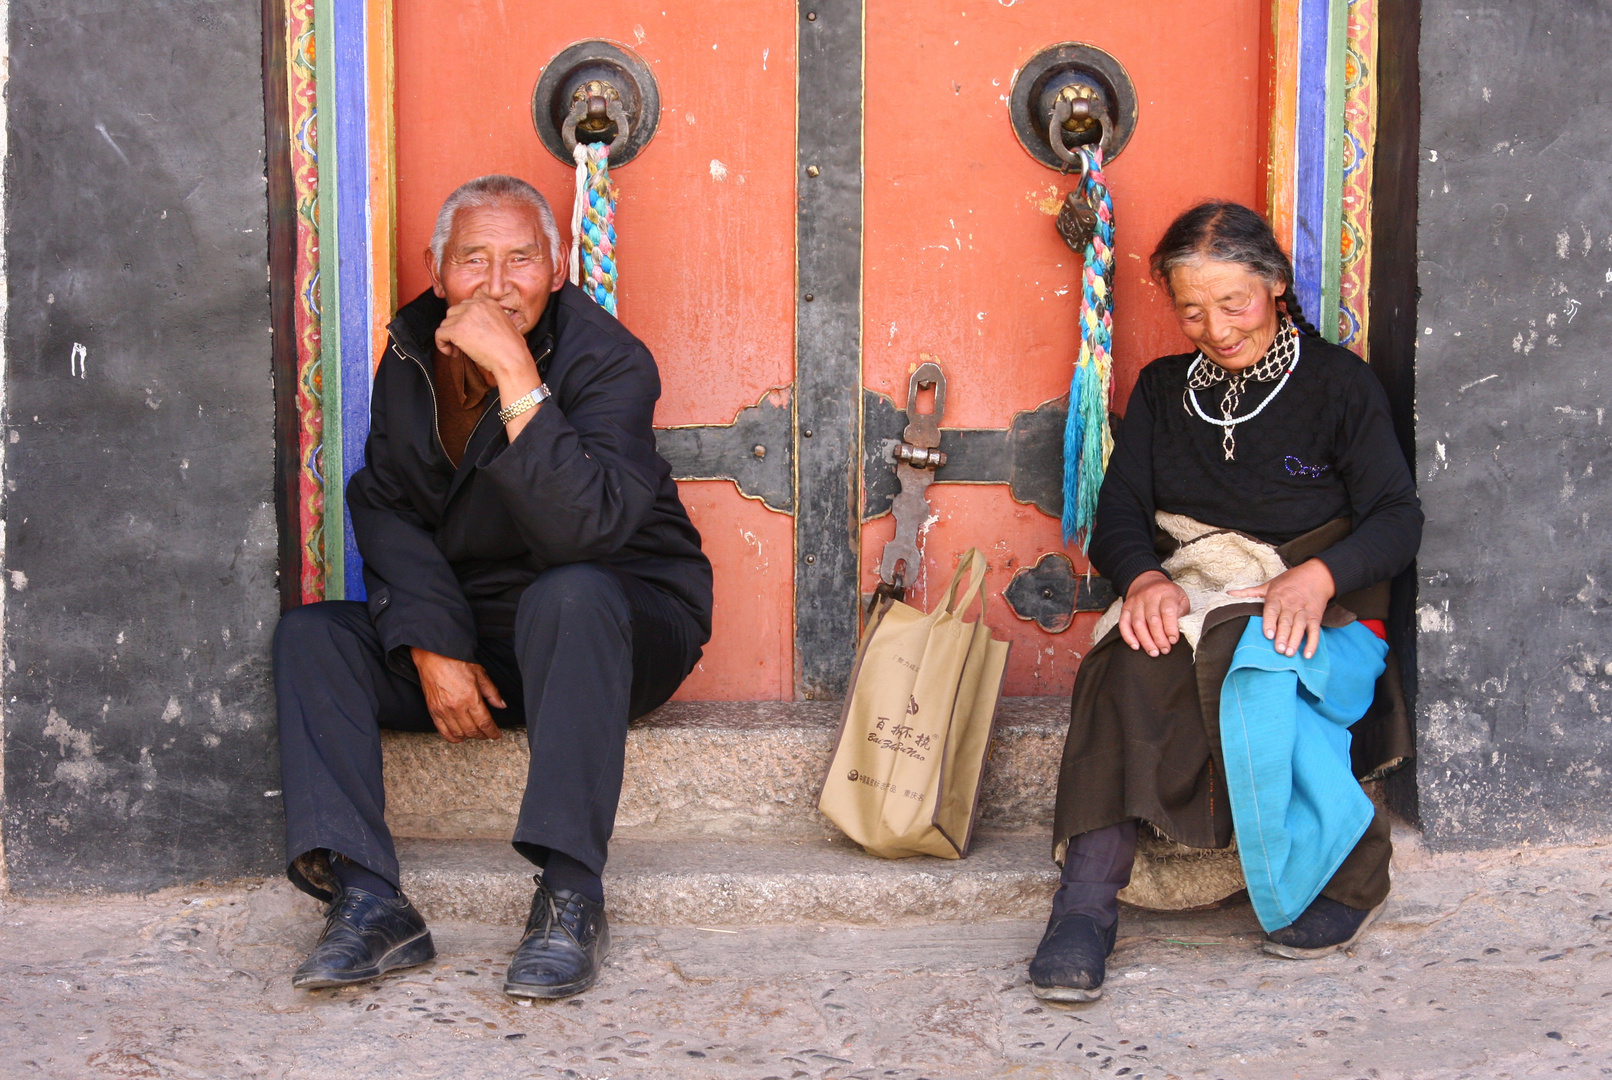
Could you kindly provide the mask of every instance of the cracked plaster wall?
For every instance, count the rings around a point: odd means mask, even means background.
[[[267,647],[277,614],[260,5],[256,0],[178,0],[158,5],[93,0],[11,0],[5,255],[9,279],[5,387],[4,841],[11,888],[24,892],[91,887],[131,889],[273,871],[280,851],[278,785]]]
[[[1605,50],[1612,37],[1612,5],[1576,0],[1460,2],[1424,0],[1421,63],[1423,112],[1420,176],[1417,470],[1428,526],[1419,561],[1419,785],[1422,822],[1435,846],[1468,847],[1588,837],[1612,832],[1612,398],[1607,381],[1612,335],[1612,96]]]

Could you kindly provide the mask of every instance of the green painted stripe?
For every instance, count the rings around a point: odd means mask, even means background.
[[[345,598],[341,358],[337,191],[337,162],[332,5],[336,0],[315,0],[316,103],[318,190],[317,195],[321,324],[321,351],[322,474],[324,483],[323,536],[325,567],[325,599]]]
[[[1330,0],[1327,51],[1325,168],[1325,195],[1323,203],[1321,308],[1319,326],[1326,340],[1337,342],[1339,336],[1343,174],[1345,78],[1349,0]]]

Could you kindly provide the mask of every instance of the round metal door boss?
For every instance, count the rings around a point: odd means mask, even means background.
[[[660,106],[658,86],[648,63],[631,51],[605,40],[590,40],[573,43],[555,56],[543,69],[532,95],[532,121],[542,144],[557,158],[568,165],[574,164],[572,146],[576,143],[610,142],[609,164],[613,169],[632,161],[652,138],[658,125]]]
[[[1065,42],[1042,49],[1016,74],[1009,96],[1011,125],[1020,143],[1033,158],[1051,168],[1067,171],[1078,148],[1102,142],[1105,162],[1114,160],[1129,142],[1137,123],[1137,95],[1129,75],[1116,58],[1097,47],[1079,42]]]

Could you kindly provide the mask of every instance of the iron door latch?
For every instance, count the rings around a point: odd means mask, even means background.
[[[939,450],[946,392],[946,378],[938,363],[926,362],[918,367],[910,376],[907,409],[908,422],[904,430],[902,442],[893,447],[891,452],[900,489],[893,502],[892,511],[896,524],[895,536],[884,547],[880,568],[881,583],[875,590],[873,603],[886,596],[904,600],[906,585],[917,576],[921,558],[919,534],[930,515],[926,489],[934,482],[935,470],[946,463],[946,454]],[[934,387],[933,410],[927,414],[918,412],[919,393],[925,387]]]

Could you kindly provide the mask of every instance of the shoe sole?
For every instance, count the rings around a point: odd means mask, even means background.
[[[1040,999],[1058,1002],[1075,1003],[1095,1001],[1102,996],[1102,988],[1084,989],[1069,987],[1044,987],[1031,984],[1033,995]]]
[[[503,992],[509,997],[539,1000],[554,1000],[569,997],[586,991],[596,983],[601,969],[610,949],[609,929],[601,942],[593,970],[584,978],[573,983],[556,986],[544,986],[504,981]]]
[[[1267,954],[1290,959],[1310,959],[1324,957],[1346,949],[1355,944],[1384,908],[1386,900],[1369,911],[1365,918],[1355,932],[1348,940],[1334,945],[1308,949],[1284,945],[1267,939],[1261,943],[1262,950]]]
[[[540,986],[532,984],[505,982],[503,988],[504,993],[509,997],[542,1000],[552,1000],[570,997],[590,989],[597,982],[598,972],[597,968],[585,978],[574,983],[557,986]]]
[[[416,937],[395,947],[378,961],[374,967],[352,972],[317,972],[293,976],[292,984],[294,988],[311,990],[347,986],[372,980],[390,972],[419,966],[432,960],[436,955],[431,935],[428,929]]]

